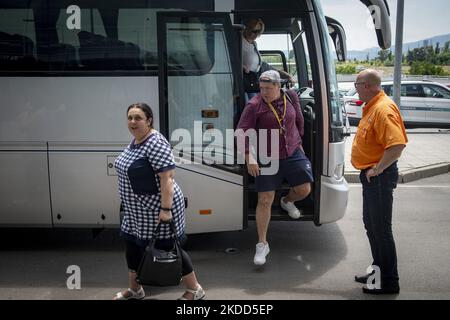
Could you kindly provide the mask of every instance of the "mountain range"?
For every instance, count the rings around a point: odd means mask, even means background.
[[[408,50],[410,50],[421,47],[425,45],[431,45],[435,46],[439,41],[441,49],[447,41],[450,41],[450,34],[445,34],[447,35],[442,35],[429,38],[414,42],[406,43],[403,44],[403,51],[404,55]],[[377,47],[367,49],[363,50],[348,50],[347,59],[349,61],[354,59],[361,60],[366,60],[368,53],[369,55],[369,59],[372,59],[376,57],[381,49]],[[391,49],[394,54],[395,52],[395,47],[393,42]]]

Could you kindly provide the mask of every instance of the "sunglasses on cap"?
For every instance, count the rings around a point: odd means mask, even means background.
[[[259,82],[270,83],[281,83],[284,81],[280,79],[281,80],[276,80],[265,77],[262,78],[261,79],[260,77]]]

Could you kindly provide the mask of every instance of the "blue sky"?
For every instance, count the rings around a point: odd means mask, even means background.
[[[405,43],[412,42],[439,35],[450,33],[450,1],[446,0],[405,0],[405,8],[403,42]],[[375,32],[373,26],[366,22],[371,18],[368,9],[358,0],[320,0],[325,14],[341,22],[346,31],[347,39],[347,46],[348,50],[360,50],[377,46],[377,42]],[[395,37],[397,0],[387,0],[391,14],[391,24],[393,43],[394,44]]]

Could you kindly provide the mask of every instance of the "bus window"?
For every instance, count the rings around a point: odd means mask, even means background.
[[[302,87],[309,87],[313,88],[312,73],[310,57],[311,57],[308,51],[308,46],[306,37],[306,33],[302,33],[298,41],[300,42],[304,52],[302,55],[304,57],[299,57],[299,59],[303,59],[304,68],[306,68],[305,70],[301,70],[303,71],[303,75],[299,75],[299,86]]]
[[[35,69],[37,62],[35,58],[35,47],[36,41],[33,10],[28,8],[18,9],[14,9],[0,8],[0,70],[26,70]]]
[[[167,43],[168,64],[169,70],[176,71],[181,71],[185,74],[198,72],[203,75],[208,72],[214,64],[214,57],[215,53],[214,49],[216,41],[216,37],[220,37],[223,30],[219,25],[196,23],[191,23],[187,29],[184,23],[171,23],[168,28],[167,31],[171,41]],[[217,67],[220,68],[219,64]]]
[[[107,38],[105,26],[99,11],[97,8],[81,9],[80,13],[81,17],[81,30],[67,28],[67,16],[66,9],[57,9],[55,10],[59,11],[59,16],[56,22],[57,41],[48,44],[47,57],[44,58],[49,64],[50,70],[71,70],[82,69],[103,68],[107,62],[104,59],[104,53],[96,48],[89,51],[85,48],[87,42],[91,40],[91,46],[95,48],[95,43]],[[105,44],[104,49],[113,52],[114,48],[110,45]],[[79,61],[75,52],[78,52],[78,56],[80,60]]]
[[[275,69],[281,71],[287,71],[288,68],[286,62],[286,58],[283,51],[279,50],[281,51],[260,51],[261,56],[262,60]]]
[[[187,10],[200,11],[214,9],[214,0],[188,1],[157,1],[132,3],[121,1],[106,5],[99,1],[68,1],[61,0],[43,3],[31,1],[30,8],[21,8],[22,4],[9,5],[5,8],[0,8],[0,70],[15,71],[37,70],[42,71],[101,71],[103,76],[105,71],[142,71],[151,70],[155,75],[157,71],[157,49],[156,14],[160,11],[183,11]],[[200,56],[200,62],[180,53],[189,49],[182,46],[182,41],[178,41],[179,47],[177,53],[173,58],[174,64],[185,69],[211,68],[211,61],[205,63],[212,55],[210,51],[208,57]],[[71,16],[78,13],[80,23],[79,27],[70,26]],[[79,12],[67,12],[68,7],[73,5],[78,6]],[[199,54],[203,54],[205,50],[200,50]]]
[[[167,58],[164,62],[167,66],[167,104],[168,124],[168,136],[176,135],[176,148],[190,149],[192,143],[198,150],[214,146],[216,157],[224,156],[230,152],[225,144],[226,141],[215,136],[210,136],[208,129],[216,129],[223,134],[234,127],[234,84],[232,62],[230,57],[225,22],[220,18],[215,19],[191,17],[180,18],[176,17],[166,22],[164,31],[165,43],[164,47]],[[177,140],[181,128],[185,132],[189,132],[194,141],[188,141],[183,138],[181,142]],[[199,133],[205,134],[205,138],[208,142],[195,140]]]
[[[307,81],[312,79],[311,68],[309,61],[308,49],[306,39],[305,32],[294,40],[300,39],[303,44],[299,47],[306,53],[300,55],[304,56],[306,64],[306,67],[300,71],[298,70],[295,53],[293,49],[293,42],[291,34],[285,33],[287,34],[263,34],[257,41],[262,57],[261,59],[277,70],[283,70],[289,73],[296,81],[295,88],[304,87],[312,87],[312,81]],[[298,65],[302,65],[300,61]]]
[[[56,22],[56,29],[58,37],[60,43],[65,43],[79,48],[80,42],[77,34],[81,31],[89,32],[106,37],[106,33],[104,23],[99,11],[97,8],[81,9],[80,14],[84,19],[80,19],[81,25],[81,29],[71,29],[67,28],[67,14],[65,8],[61,9],[58,8],[59,12],[58,20]]]
[[[269,64],[274,68],[278,70],[282,70],[287,71],[285,68],[284,63],[286,59],[286,54],[288,54],[289,50],[292,50],[292,45],[289,45],[290,40],[289,35],[285,34],[263,34],[256,40],[258,44],[258,49],[262,55],[262,60]]]

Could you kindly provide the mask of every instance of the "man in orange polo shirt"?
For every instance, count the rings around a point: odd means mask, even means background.
[[[369,284],[363,288],[363,293],[378,294],[391,294],[398,293],[400,289],[399,284],[396,249],[392,231],[392,215],[393,191],[396,187],[398,176],[397,162],[408,140],[402,118],[398,106],[381,90],[381,78],[378,72],[374,70],[368,69],[361,72],[357,77],[355,84],[360,99],[366,103],[352,146],[351,161],[353,166],[361,171],[360,175],[363,191],[363,220],[369,241],[373,259],[373,272],[360,276],[355,276],[355,281]],[[378,269],[380,273],[382,284],[373,286],[367,282]]]

